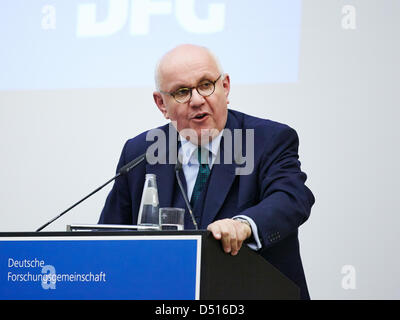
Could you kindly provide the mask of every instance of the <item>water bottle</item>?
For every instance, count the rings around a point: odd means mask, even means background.
[[[160,226],[159,205],[158,192],[156,180],[156,174],[146,174],[142,197],[138,217],[138,225],[143,226],[158,227]]]

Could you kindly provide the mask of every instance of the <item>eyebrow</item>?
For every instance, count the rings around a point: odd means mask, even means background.
[[[182,88],[190,88],[190,86],[185,84],[178,83],[178,84],[173,86],[171,90],[168,92],[174,92]],[[208,75],[204,75],[197,81],[196,86],[201,82],[205,80],[212,81],[214,81],[210,79],[212,78],[211,74],[206,74]]]

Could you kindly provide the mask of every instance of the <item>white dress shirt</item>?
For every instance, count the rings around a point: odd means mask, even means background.
[[[182,167],[183,171],[186,181],[187,189],[187,193],[188,199],[191,199],[192,194],[197,177],[199,168],[198,156],[197,152],[198,146],[192,143],[181,136],[180,137],[181,145],[179,149],[179,154],[178,156],[182,163]],[[208,164],[211,171],[219,150],[222,134],[222,130],[220,134],[207,144],[202,146],[205,150],[206,148],[209,152],[209,159]],[[252,234],[255,242],[246,243],[250,248],[254,250],[258,250],[262,248],[262,246],[258,234],[257,227],[255,223],[251,218],[244,215],[238,215],[233,217],[233,219],[245,220],[249,222],[252,230]]]

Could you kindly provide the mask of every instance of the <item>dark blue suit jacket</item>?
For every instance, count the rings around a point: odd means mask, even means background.
[[[251,217],[256,224],[263,247],[259,253],[268,261],[299,286],[301,291],[301,297],[306,300],[309,296],[299,250],[298,227],[308,219],[314,200],[313,193],[305,186],[306,174],[301,171],[298,156],[298,137],[296,131],[284,124],[250,116],[240,112],[229,110],[226,128],[233,130],[242,128],[242,154],[246,154],[246,129],[254,129],[254,169],[250,175],[235,175],[235,169],[241,166],[234,162],[234,151],[231,159],[224,159],[224,138],[222,138],[220,149],[220,164],[213,165],[206,189],[200,206],[194,209],[199,228],[206,229],[209,224],[216,220],[232,217],[241,214]],[[183,198],[178,188],[175,176],[175,163],[165,164],[151,164],[143,162],[126,175],[116,180],[102,211],[99,223],[110,224],[136,224],[146,172],[153,173],[157,176],[160,207],[186,207]],[[136,137],[127,141],[123,149],[117,169],[145,152],[154,141],[146,141],[146,131]],[[177,147],[167,146],[159,152],[165,152],[166,159],[170,159],[170,153],[177,154]],[[158,128],[165,132],[168,142],[171,132],[176,133],[171,124]],[[190,229],[194,227],[187,214],[185,220],[185,229]],[[181,181],[186,181],[181,171]]]

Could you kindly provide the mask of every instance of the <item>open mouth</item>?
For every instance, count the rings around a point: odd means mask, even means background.
[[[194,119],[199,119],[199,120],[204,118],[209,114],[205,113],[201,113],[203,114],[199,114],[194,117]]]

